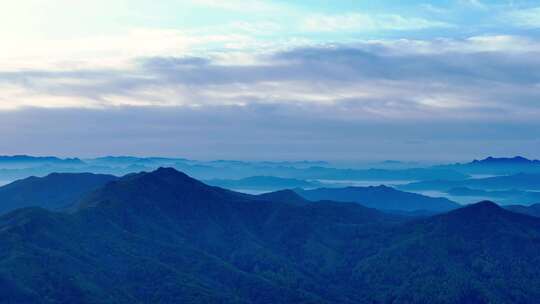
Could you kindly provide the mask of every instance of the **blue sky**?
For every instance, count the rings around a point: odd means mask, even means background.
[[[197,158],[354,160],[359,159],[407,159],[452,160],[486,156],[519,154],[540,158],[540,3],[536,1],[361,1],[165,0],[159,1],[137,0],[80,1],[66,0],[22,0],[3,5],[0,11],[2,46],[0,61],[0,135],[0,152],[76,156],[114,154],[179,156]]]

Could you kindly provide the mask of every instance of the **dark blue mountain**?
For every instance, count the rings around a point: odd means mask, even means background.
[[[484,202],[425,219],[410,221],[353,203],[339,203],[324,201],[301,204],[285,201],[293,196],[288,192],[270,194],[265,197],[242,194],[206,185],[172,169],[160,169],[150,173],[133,174],[111,182],[79,199],[78,207],[67,213],[57,213],[38,208],[20,209],[0,217],[0,267],[0,303],[320,303],[534,303],[540,296],[540,219],[507,211],[490,202]]]
[[[538,160],[531,160],[520,156],[516,156],[511,158],[499,158],[491,157],[491,156],[481,160],[475,160],[468,164],[471,165],[508,165],[512,166],[517,165],[540,165],[540,161]]]
[[[520,205],[512,205],[504,206],[505,209],[518,213],[524,214],[537,217],[540,217],[540,203],[539,203],[528,206]]]
[[[418,194],[400,191],[390,187],[384,186],[378,186],[376,187],[357,187],[335,188],[323,188],[308,190],[296,189],[295,191],[303,197],[309,200],[328,200],[346,202],[355,202],[363,205],[367,207],[390,211],[421,211],[442,212],[458,208],[460,205],[445,198],[434,198]]]
[[[31,177],[21,180],[16,181],[10,184],[0,187],[0,214],[24,207],[39,207],[47,209],[55,210],[67,207],[79,199],[81,195],[96,189],[118,178],[111,175],[104,175],[85,173],[72,174],[66,173],[61,174],[57,173],[42,177]]]
[[[378,232],[384,227],[403,221],[403,219],[355,204],[319,202],[300,205],[283,201],[268,201],[268,197],[251,196],[206,185],[175,170],[162,168],[154,172],[133,174],[107,184],[81,199],[76,209],[70,213],[53,213],[39,208],[21,209],[0,217],[0,248],[5,248],[0,257],[0,281],[13,288],[0,294],[0,302],[91,303],[131,303],[135,302],[160,303],[330,303],[341,297],[339,289],[321,284],[342,258],[351,239],[359,233]]]
[[[365,299],[367,303],[534,303],[540,295],[540,290],[537,286],[540,281],[540,272],[538,250],[540,250],[540,219],[510,212],[503,209],[491,202],[482,202],[447,213],[393,228],[386,242],[377,253],[355,265],[353,285],[358,288],[369,288],[373,294]]]

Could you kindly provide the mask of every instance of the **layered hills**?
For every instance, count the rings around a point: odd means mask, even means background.
[[[505,210],[490,202],[484,202],[418,220],[389,214],[354,203],[325,201],[307,202],[287,191],[259,196],[248,195],[210,186],[173,169],[162,168],[152,172],[133,174],[110,181],[77,199],[74,207],[65,212],[55,212],[35,207],[18,209],[0,217],[0,283],[6,287],[0,295],[1,303],[308,303],[532,303],[540,297],[540,267],[538,253],[540,249],[540,219]]]

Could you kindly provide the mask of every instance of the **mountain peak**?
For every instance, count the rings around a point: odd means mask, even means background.
[[[370,188],[382,191],[397,191],[397,190],[393,188],[383,184],[376,186],[369,186],[369,188]]]
[[[151,178],[160,180],[166,182],[170,184],[197,184],[204,185],[204,184],[182,172],[170,167],[160,167],[154,171],[146,172],[140,172],[142,173],[128,175],[120,180],[129,180],[131,181],[139,179],[146,179]]]
[[[472,204],[465,207],[463,208],[467,208],[473,210],[502,210],[502,208],[500,206],[493,202],[488,200],[484,200],[477,203]]]
[[[440,216],[450,218],[461,220],[465,220],[469,222],[474,222],[478,221],[489,220],[505,216],[505,214],[510,212],[505,210],[494,202],[488,200],[468,205],[445,214]]]
[[[505,157],[499,158],[490,156],[486,158],[481,160],[475,160],[471,163],[476,164],[524,164],[535,163],[538,161],[534,160],[531,160],[521,156],[509,157]]]
[[[492,239],[494,235],[503,235],[508,232],[508,229],[514,229],[525,231],[532,229],[540,229],[540,220],[531,216],[515,213],[505,209],[490,201],[484,201],[473,204],[442,214],[426,219],[413,225],[415,228],[422,227],[431,233],[435,233],[445,237],[452,235],[468,239],[470,241],[484,239]]]
[[[168,168],[162,167],[150,172],[144,172],[128,175],[116,181],[109,183],[102,188],[86,197],[79,204],[79,208],[93,207],[103,203],[115,205],[122,208],[129,206],[137,206],[147,208],[161,206],[161,207],[176,208],[180,205],[194,205],[202,203],[217,203],[224,199],[232,200],[241,198],[241,195],[227,190],[207,185],[173,168]]]
[[[152,174],[164,177],[167,176],[172,176],[186,178],[193,179],[186,174],[171,167],[160,167],[154,171],[150,172],[150,174]]]
[[[478,215],[485,214],[490,214],[495,213],[504,212],[504,209],[495,203],[491,201],[486,200],[476,203],[465,206],[464,207],[454,211],[454,212],[469,213]]]

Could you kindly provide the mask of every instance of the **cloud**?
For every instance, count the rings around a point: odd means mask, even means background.
[[[462,54],[485,53],[495,53],[503,55],[514,55],[519,54],[524,55],[531,53],[540,52],[540,40],[523,36],[501,35],[483,35],[481,36],[474,36],[463,39],[455,39],[441,38],[429,40],[411,40],[407,39],[372,41],[373,44],[378,44],[383,45],[387,48],[386,51],[391,51],[395,54],[431,54],[454,53]]]
[[[316,107],[302,107],[284,104],[274,105],[251,104],[247,106],[216,106],[201,108],[171,107],[117,107],[106,110],[92,109],[46,109],[26,108],[13,111],[0,111],[0,149],[9,155],[31,151],[42,154],[66,156],[100,156],[106,154],[120,155],[161,156],[179,156],[197,159],[317,159],[339,160],[378,159],[444,160],[465,159],[493,154],[502,155],[526,154],[534,157],[540,147],[540,126],[539,122],[517,123],[505,121],[457,123],[453,120],[421,121],[404,122],[388,120],[373,121],[364,117],[349,122],[329,116]]]
[[[56,68],[99,67],[120,68],[129,61],[136,57],[153,56],[178,56],[187,55],[201,48],[207,48],[211,44],[245,43],[251,39],[245,35],[221,33],[202,33],[184,30],[164,29],[141,29],[131,29],[126,33],[68,39],[50,40],[22,40],[4,45],[2,58],[0,60],[0,69],[5,70],[41,68]]]
[[[288,10],[287,6],[281,4],[277,4],[271,1],[253,0],[229,0],[225,1],[215,0],[190,0],[192,4],[199,6],[210,8],[219,9],[228,11],[252,13],[263,12],[267,13],[278,12],[282,12]]]
[[[508,155],[536,151],[540,148],[540,105],[540,55],[539,43],[535,39],[512,36],[480,36],[465,39],[361,41],[353,44],[307,46],[254,54],[244,54],[249,60],[230,58],[228,52],[197,56],[144,56],[115,68],[26,69],[0,72],[0,135],[3,139],[0,148],[5,153],[22,153],[35,150],[45,154],[77,155],[124,154],[184,156],[194,158],[228,158],[309,159],[399,158],[417,159],[482,157],[488,154]]]
[[[483,1],[479,0],[459,0],[459,4],[460,2],[463,6],[464,5],[479,9],[487,9],[488,7]]]
[[[423,3],[419,5],[420,8],[430,13],[441,14],[449,13],[450,11],[450,9],[445,7],[440,6],[429,3]]]
[[[256,154],[263,158],[295,158],[384,157],[380,151],[421,158],[452,152],[457,145],[464,154],[481,157],[483,152],[500,153],[539,150],[540,86],[540,42],[534,30],[540,26],[538,9],[527,4],[489,3],[485,1],[458,1],[439,6],[414,4],[420,12],[395,9],[393,13],[337,5],[331,9],[273,1],[217,1],[211,0],[175,1],[171,7],[204,12],[205,20],[174,20],[159,7],[147,2],[136,11],[123,11],[123,1],[97,1],[81,8],[70,2],[68,14],[56,12],[56,7],[47,1],[30,0],[14,14],[8,9],[9,23],[35,31],[45,15],[56,13],[58,22],[44,23],[43,35],[6,34],[0,61],[0,149],[6,153],[26,153],[36,151],[51,154],[161,154],[216,158],[252,157]],[[48,13],[20,19],[38,1]],[[72,34],[56,32],[70,23],[78,24]],[[123,17],[103,16],[105,12],[122,12]]]
[[[518,26],[528,28],[540,28],[540,7],[533,7],[535,8],[519,9],[510,11],[506,15],[506,19],[512,23]]]
[[[497,120],[528,121],[536,118],[540,111],[537,101],[540,97],[540,71],[540,49],[537,42],[516,37],[485,37],[436,42],[416,41],[364,42],[355,44],[296,48],[257,55],[250,62],[239,64],[222,57],[165,56],[141,57],[122,69],[25,70],[0,73],[0,85],[3,89],[2,108],[7,109],[26,107],[76,107],[102,109],[126,106],[141,106],[201,108],[223,106],[280,105],[295,105],[300,109],[312,107],[328,116],[345,121],[353,121],[363,117],[409,121],[446,119],[490,121]],[[513,47],[516,41],[528,47],[522,49]]]
[[[406,17],[395,14],[374,14],[348,13],[340,15],[315,15],[305,18],[301,24],[301,28],[306,31],[317,32],[334,32],[349,31],[353,32],[376,31],[404,31],[419,30],[431,28],[440,28],[453,27],[449,24],[441,21],[436,21],[413,17]]]

